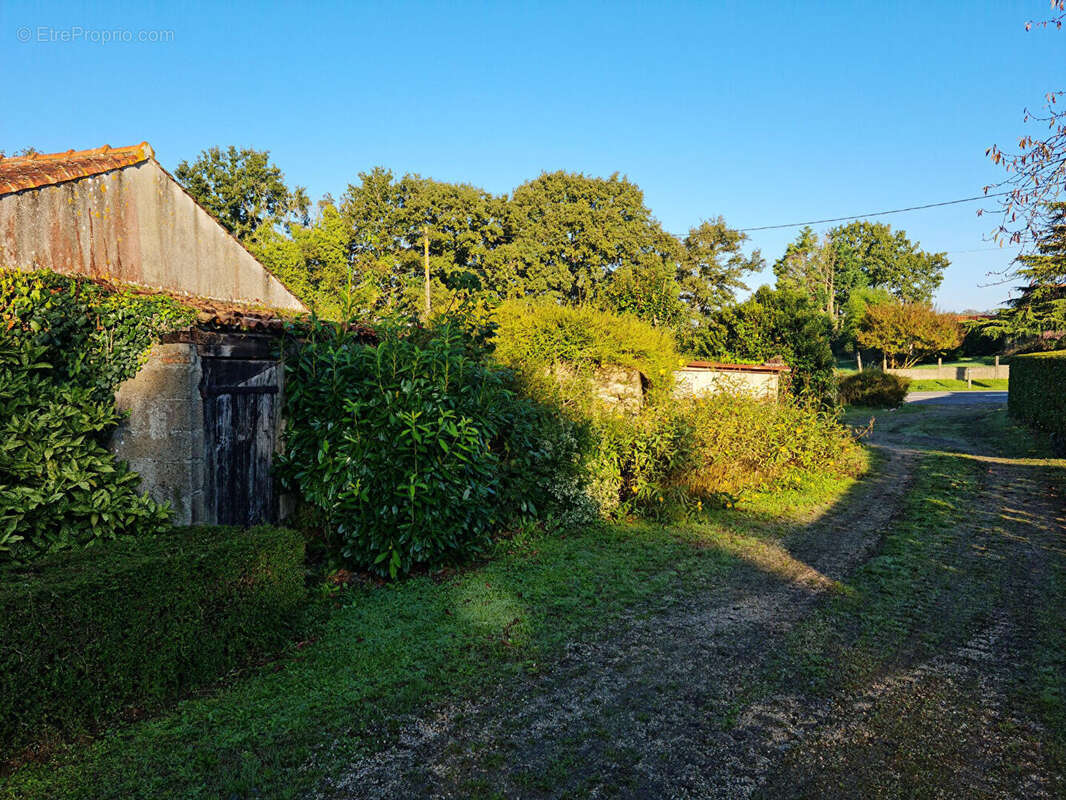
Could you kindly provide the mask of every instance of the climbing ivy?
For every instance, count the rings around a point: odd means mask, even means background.
[[[121,416],[114,404],[114,391],[120,382],[136,374],[152,343],[160,334],[190,321],[193,313],[168,297],[137,294],[81,278],[72,278],[47,271],[27,272],[0,270],[0,560],[18,560],[120,536],[154,532],[166,525],[170,510],[137,492],[138,476],[109,452],[106,445]]]

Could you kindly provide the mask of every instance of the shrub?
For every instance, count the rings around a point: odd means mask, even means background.
[[[1066,350],[1029,354],[1012,357],[1008,399],[1008,411],[1012,416],[1037,428],[1053,433],[1061,443],[1066,442]]]
[[[838,383],[838,397],[841,404],[874,407],[898,407],[903,403],[911,382],[909,378],[876,370],[864,370],[864,371],[843,377]]]
[[[485,347],[454,319],[444,318],[431,331],[397,324],[383,325],[376,346],[361,342],[343,329],[315,322],[305,342],[295,344],[286,363],[286,445],[278,467],[283,484],[297,492],[315,514],[325,544],[352,565],[392,576],[487,551],[493,529],[522,517],[542,517],[567,510],[577,470],[578,427],[518,392],[511,372],[488,362]]]
[[[628,513],[657,517],[697,503],[729,504],[746,492],[768,490],[788,484],[802,474],[817,471],[843,474],[852,470],[857,448],[835,415],[787,398],[773,404],[744,394],[721,393],[706,396],[673,399],[648,409],[635,418],[603,417],[594,425],[599,449],[589,461],[595,496],[604,513]]]
[[[835,413],[822,410],[819,406],[784,397],[778,402],[770,402],[742,394],[719,393],[677,401],[691,426],[695,463],[683,477],[683,486],[692,497],[713,502],[752,491],[764,491],[791,485],[800,476],[809,473],[847,474],[855,470],[858,449],[851,435],[839,422]]]
[[[157,334],[187,320],[191,314],[168,298],[139,296],[87,281],[46,272],[26,273],[0,269],[0,559],[23,559],[126,534],[155,532],[165,527],[169,511],[137,491],[138,478],[105,448],[119,417],[114,405],[114,391],[118,383],[134,374]]]
[[[790,289],[772,289],[764,285],[742,303],[725,308],[710,316],[702,326],[687,333],[692,338],[691,349],[698,357],[717,360],[761,363],[776,357],[782,358],[790,368],[788,390],[793,396],[831,406],[835,401],[834,360],[830,344],[832,327],[829,317],[818,308],[805,293]]]
[[[47,556],[30,567],[9,568],[0,579],[0,748],[42,739],[50,732],[73,733],[96,721],[103,722],[130,708],[156,707],[194,686],[211,681],[260,654],[277,650],[290,638],[294,616],[303,595],[303,547],[299,535],[286,529],[261,527],[244,530],[232,528],[177,528],[166,534],[105,542],[78,552]]]
[[[555,365],[564,365],[578,376],[587,379],[600,367],[614,365],[635,369],[647,378],[656,393],[668,393],[680,359],[671,334],[631,315],[614,313],[587,306],[565,306],[547,301],[509,301],[499,306],[494,317],[497,327],[493,341],[497,360],[521,374],[528,387],[540,396],[552,396],[556,382],[544,380]],[[576,386],[577,392],[588,395],[587,380]]]

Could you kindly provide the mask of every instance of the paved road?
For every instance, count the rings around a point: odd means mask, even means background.
[[[908,393],[906,403],[918,403],[936,405],[950,405],[954,406],[969,405],[1006,404],[1008,392],[1004,391],[916,391]]]

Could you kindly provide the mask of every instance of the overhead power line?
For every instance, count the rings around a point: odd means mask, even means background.
[[[822,224],[901,213],[983,200],[988,198],[1010,194],[1009,190],[1005,191],[947,201],[920,205],[903,208],[831,218],[782,224],[744,228],[738,229],[742,232],[751,232]]]

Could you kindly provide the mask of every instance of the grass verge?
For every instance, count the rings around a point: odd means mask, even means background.
[[[909,387],[909,391],[1007,391],[1009,386],[1009,379],[974,379],[971,387],[965,380],[947,379],[930,379],[912,380]]]
[[[354,590],[342,595],[343,607],[328,614],[315,641],[271,665],[207,696],[188,699],[163,716],[112,730],[102,738],[66,746],[44,763],[31,764],[0,781],[0,798],[294,797],[305,793],[356,755],[388,746],[403,714],[505,683],[518,674],[542,670],[569,640],[596,635],[636,615],[652,613],[710,587],[751,552],[770,545],[790,523],[807,521],[844,494],[853,480],[817,478],[775,495],[756,495],[731,510],[710,512],[695,523],[670,527],[642,524],[591,527],[561,537],[527,531],[501,542],[492,562],[444,578],[420,577],[378,588]]]

